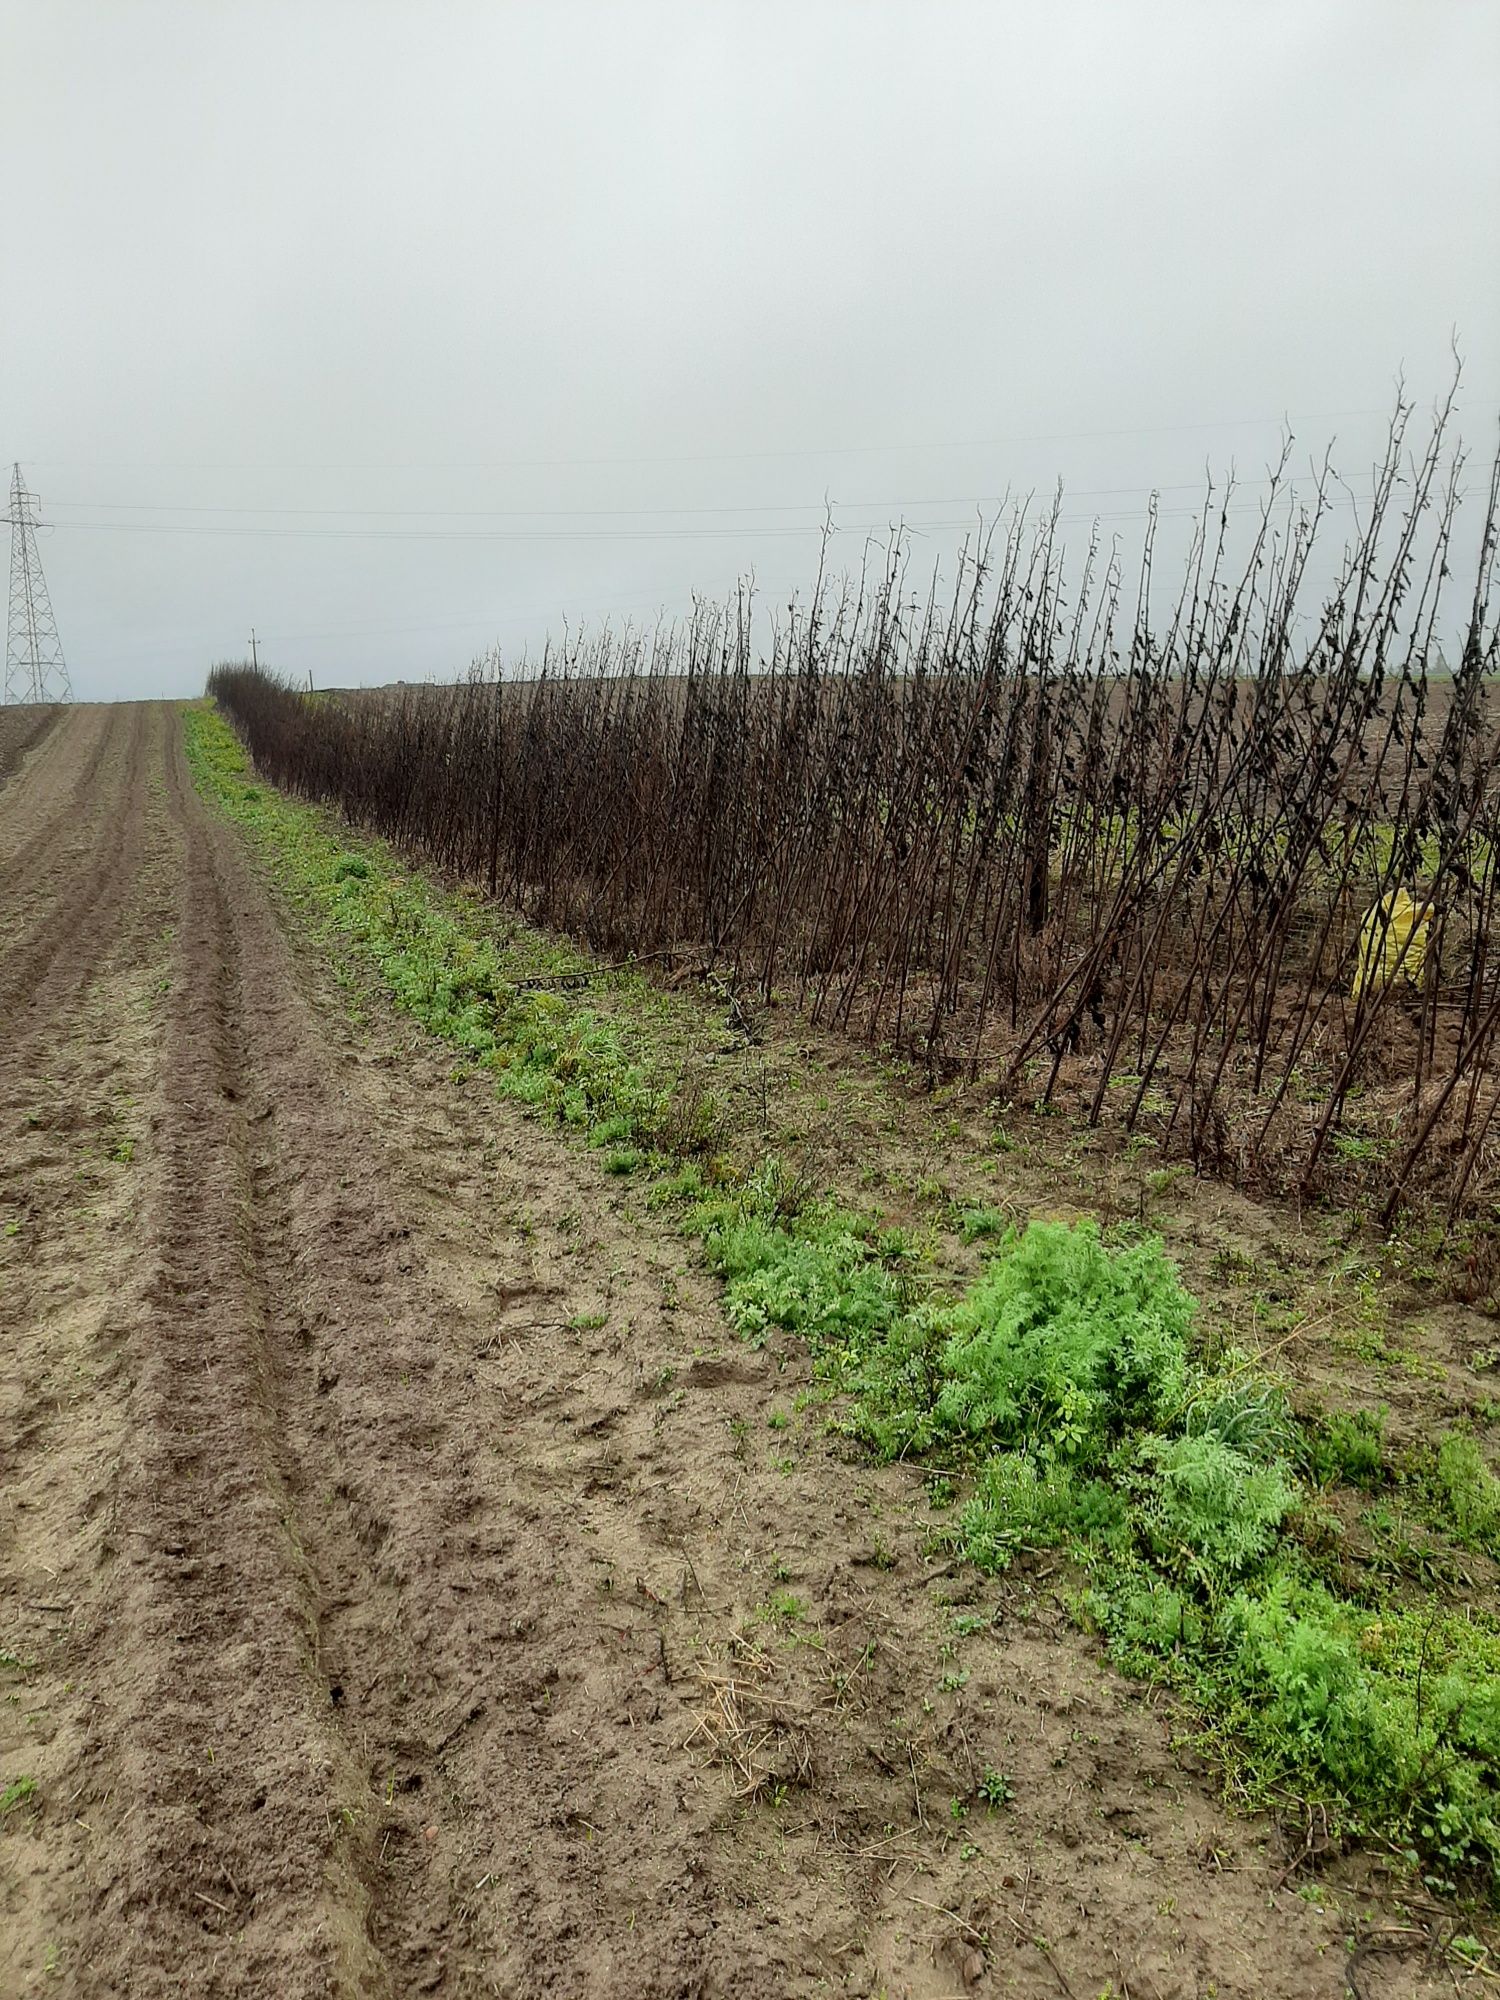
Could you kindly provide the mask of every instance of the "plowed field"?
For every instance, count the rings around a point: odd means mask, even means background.
[[[97,1996],[758,1995],[1340,1996],[1452,1992],[1419,1930],[1388,1919],[1349,1963],[1347,1918],[1295,1894],[1295,1841],[1220,1804],[1215,1778],[1175,1745],[1172,1711],[1121,1680],[1030,1583],[1001,1589],[926,1551],[912,1474],[850,1462],[829,1443],[791,1458],[768,1449],[767,1418],[808,1379],[797,1358],[737,1342],[680,1240],[563,1141],[525,1119],[369,994],[356,1012],[239,844],[192,792],[171,707],[76,707],[0,764],[0,1782],[0,1993]],[[993,1767],[1014,1792],[1004,1809],[954,1808]],[[957,1605],[969,1610],[960,1676],[949,1648]]]

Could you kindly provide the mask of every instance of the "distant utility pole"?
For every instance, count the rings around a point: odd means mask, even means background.
[[[71,701],[71,686],[36,544],[36,529],[40,524],[37,497],[25,489],[18,462],[13,468],[7,519],[11,529],[10,580],[3,703],[8,704]]]
[[[252,668],[258,672],[258,656],[255,630],[252,626],[250,633],[250,640],[252,655]]]

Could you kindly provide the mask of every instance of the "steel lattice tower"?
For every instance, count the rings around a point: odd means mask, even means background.
[[[39,524],[37,497],[24,488],[20,465],[14,465],[7,518],[11,529],[11,557],[4,690],[4,703],[46,703],[71,700],[71,686],[36,544],[36,530]]]

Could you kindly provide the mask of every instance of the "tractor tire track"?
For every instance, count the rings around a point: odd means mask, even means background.
[[[106,752],[118,742],[119,710],[101,705],[86,705],[60,711],[60,719],[35,742],[34,754],[17,760],[0,796],[0,883],[13,888],[24,882],[28,868],[56,847],[59,831],[86,806]]]
[[[79,804],[45,820],[5,877],[6,926],[0,970],[0,1013],[14,1042],[21,1045],[78,994],[103,940],[118,923],[122,898],[141,860],[148,736],[155,736],[158,761],[167,718],[138,704],[125,724],[114,723],[93,747],[72,789]]]
[[[238,931],[205,827],[189,810],[175,744],[167,756],[172,816],[183,863],[181,912],[161,1086],[152,1116],[154,1163],[146,1210],[149,1255],[134,1320],[142,1338],[118,1508],[125,1531],[112,1629],[124,1635],[139,1676],[118,1688],[100,1758],[114,1761],[112,1788],[133,1802],[113,1879],[102,1886],[86,1956],[106,1991],[300,1994],[393,1990],[363,1935],[359,1873],[339,1835],[350,1823],[348,1760],[316,1673],[319,1592],[300,1545],[294,1488],[304,1484],[287,1460],[285,1362],[276,1341],[277,1218],[264,1207],[253,1126],[257,1108]]]

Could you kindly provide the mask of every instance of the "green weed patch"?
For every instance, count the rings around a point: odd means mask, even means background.
[[[820,1366],[850,1397],[846,1426],[882,1456],[924,1456],[971,1482],[952,1535],[969,1559],[992,1572],[1043,1548],[1065,1550],[1082,1577],[1077,1606],[1121,1666],[1188,1692],[1253,1796],[1319,1798],[1350,1832],[1395,1845],[1440,1891],[1493,1878],[1500,1847],[1500,1622],[1481,1612],[1349,1598],[1328,1586],[1300,1531],[1316,1496],[1300,1466],[1331,1468],[1328,1434],[1308,1435],[1279,1388],[1231,1353],[1212,1371],[1195,1360],[1192,1302],[1154,1239],[1111,1250],[1091,1225],[1037,1224],[1008,1236],[978,1282],[956,1300],[941,1300],[881,1261],[872,1232],[830,1205],[777,1224],[754,1186],[695,1210],[735,1324],[754,1337],[774,1323],[807,1339]],[[1456,1521],[1477,1539],[1490,1529],[1493,1482],[1470,1439],[1448,1440],[1438,1466]],[[1359,1478],[1371,1476],[1371,1425],[1333,1425],[1333,1449]]]

